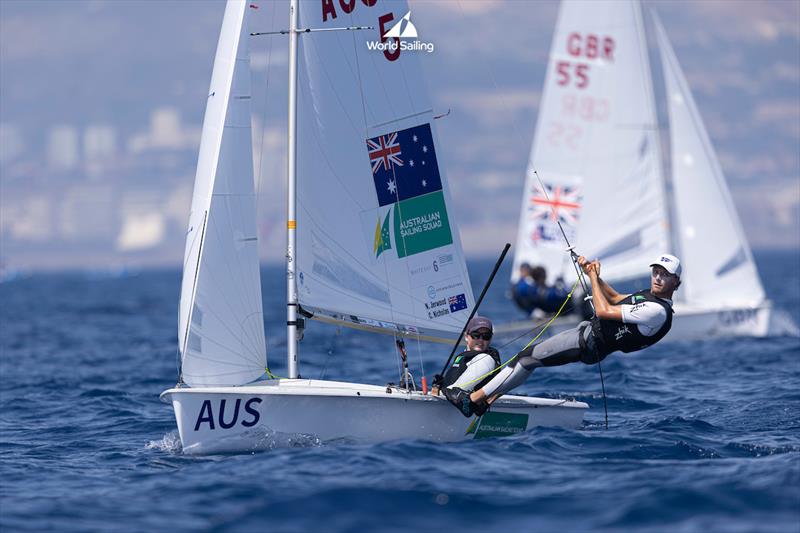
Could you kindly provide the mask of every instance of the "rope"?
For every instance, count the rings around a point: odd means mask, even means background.
[[[546,323],[542,329],[523,349],[530,347],[549,327],[562,312],[566,305],[570,300],[580,280],[576,280],[566,298],[552,318]],[[517,358],[519,354],[516,354],[507,361],[491,371],[471,381],[464,384],[462,388],[465,388],[490,376],[498,372]],[[608,415],[607,402],[601,361],[597,362],[600,375],[601,387],[603,399],[605,422],[605,429],[608,430]],[[517,339],[515,339],[503,346],[506,346]]]
[[[529,347],[541,337],[542,335],[562,312],[568,302],[571,298],[579,282],[580,281],[576,280],[566,298],[552,318],[546,323],[542,329],[521,351]],[[507,361],[489,372],[463,385],[462,389],[472,384],[480,381],[498,372],[517,358],[518,354],[516,354]]]
[[[279,376],[273,374],[270,370],[268,366],[266,367],[265,368],[265,372],[270,379],[286,379]]]
[[[603,399],[605,418],[605,429],[608,430],[608,413],[606,395],[605,391],[603,374],[601,365],[599,360],[598,362],[598,368],[599,368],[601,384]]]

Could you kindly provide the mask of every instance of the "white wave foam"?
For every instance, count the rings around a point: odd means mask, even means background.
[[[150,441],[145,445],[145,449],[162,451],[175,454],[179,454],[182,452],[182,448],[179,435],[176,429],[167,433],[159,440]]]

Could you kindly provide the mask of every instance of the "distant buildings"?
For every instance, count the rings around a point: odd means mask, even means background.
[[[200,128],[182,125],[178,109],[162,107],[152,111],[145,131],[122,134],[116,125],[98,123],[53,125],[38,139],[15,124],[0,123],[0,178],[2,182],[0,198],[0,257],[11,266],[36,266],[78,265],[106,260],[109,265],[125,266],[136,253],[136,261],[179,263],[183,248],[183,236],[191,200],[191,184],[200,138]],[[52,258],[54,265],[41,265],[43,257]]]
[[[84,164],[87,176],[91,179],[101,179],[104,172],[107,168],[113,165],[117,156],[117,152],[116,131],[111,126],[97,125],[90,125],[84,130],[83,141],[83,156]]]
[[[137,154],[151,150],[183,150],[190,149],[195,150],[199,146],[201,131],[199,127],[184,128],[181,123],[180,115],[177,109],[169,107],[163,107],[151,112],[149,131],[132,136],[128,143],[128,151],[133,154]]]
[[[47,268],[97,266],[115,267],[154,264],[181,264],[201,132],[200,126],[184,124],[177,108],[161,107],[153,110],[143,128],[137,131],[125,130],[122,125],[109,123],[57,124],[39,134],[11,122],[0,125],[0,259],[13,268]],[[286,141],[282,125],[273,124],[265,128],[255,119],[253,141],[256,169],[254,176],[260,214],[260,237],[264,242],[261,253],[272,258],[282,257],[285,155]]]
[[[79,136],[76,128],[68,125],[57,125],[50,129],[47,142],[47,152],[46,157],[49,168],[58,171],[69,171],[74,169],[79,164]]]

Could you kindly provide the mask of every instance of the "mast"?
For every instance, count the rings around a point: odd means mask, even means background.
[[[297,92],[297,29],[298,9],[297,0],[290,0],[289,61],[288,108],[287,207],[287,249],[286,253],[287,267],[287,367],[288,377],[293,379],[298,377],[297,302],[295,246],[296,242],[296,146]]]

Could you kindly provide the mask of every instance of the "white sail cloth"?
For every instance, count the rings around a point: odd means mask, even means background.
[[[562,2],[552,44],[539,116],[527,171],[512,278],[516,280],[518,266],[524,262],[546,266],[550,283],[557,276],[569,277],[572,269],[558,220],[577,251],[591,258],[602,257],[604,279],[616,280],[640,276],[648,272],[643,260],[669,249],[668,222],[651,76],[640,9],[638,2],[590,0]]]
[[[404,1],[383,1],[369,7],[362,2],[342,3],[299,2],[299,26],[324,29],[360,25],[374,28],[366,31],[328,31],[300,34],[297,173],[297,298],[305,309],[341,320],[398,332],[452,336],[462,328],[474,302],[464,259],[444,169],[439,165],[441,149],[433,123],[432,110],[421,75],[418,50],[369,50],[368,41],[376,42],[409,11]],[[400,43],[400,38],[384,38],[390,43]]]
[[[654,17],[658,45],[661,54],[669,111],[673,190],[679,251],[686,269],[682,291],[685,300],[712,307],[732,303],[759,304],[765,296],[750,249],[734,206],[719,163],[685,78],[665,32],[658,19]]]
[[[250,117],[250,80],[247,23],[247,1],[229,1],[226,8],[217,50],[204,120],[185,251],[179,322],[179,343],[182,361],[182,380],[192,386],[239,385],[253,381],[263,374],[266,364],[266,356],[259,271]]]

